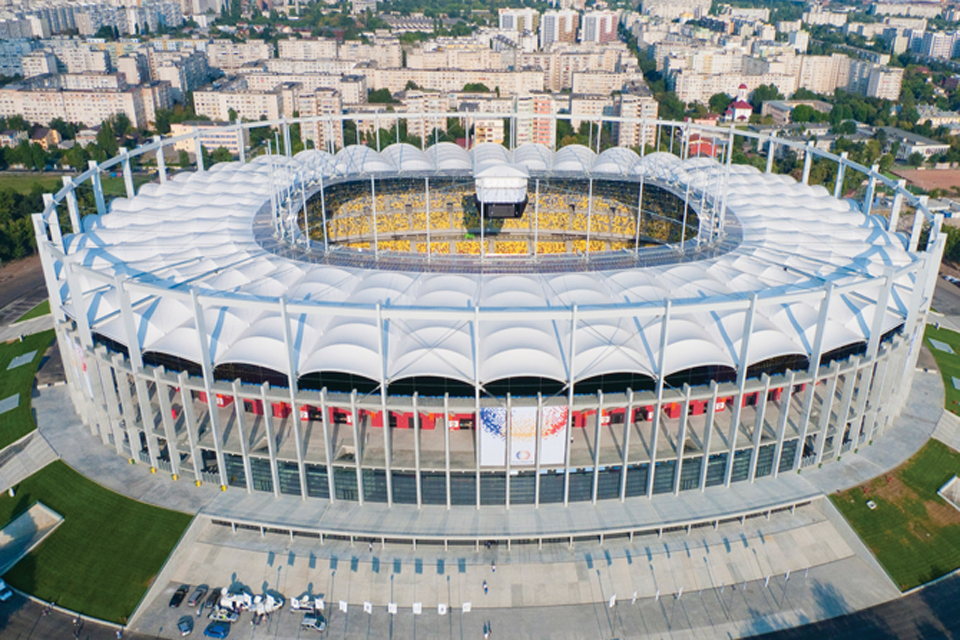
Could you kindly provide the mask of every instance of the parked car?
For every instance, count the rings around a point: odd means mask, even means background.
[[[177,624],[178,631],[180,632],[181,637],[190,635],[192,632],[194,627],[193,616],[188,615],[180,618]]]
[[[301,624],[302,627],[312,629],[323,632],[325,629],[326,624],[323,615],[318,611],[313,611],[305,614]]]
[[[221,589],[213,589],[207,596],[202,606],[205,607],[214,608],[218,605],[221,594]]]
[[[209,589],[208,585],[204,584],[200,584],[195,590],[186,604],[191,607],[197,606],[203,599]]]
[[[13,592],[6,584],[3,580],[0,580],[0,602],[5,602],[9,600],[13,596]]]
[[[175,608],[179,607],[186,597],[189,590],[189,585],[181,585],[176,591],[171,598],[169,604],[169,608]]]
[[[228,637],[230,630],[230,623],[223,621],[213,621],[204,629],[204,636],[207,637],[219,639],[223,639]]]

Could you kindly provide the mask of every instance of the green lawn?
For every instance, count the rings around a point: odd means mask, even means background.
[[[50,311],[49,300],[45,300],[27,312],[14,322],[17,323],[43,316],[49,315]]]
[[[23,342],[15,341],[5,344],[0,344],[0,399],[4,399],[16,393],[20,393],[20,402],[18,407],[0,415],[0,450],[19,439],[36,428],[30,409],[31,392],[35,373],[48,346],[53,342],[55,335],[53,329],[24,337]],[[8,371],[7,367],[14,358],[34,350],[37,352],[32,362]]]
[[[925,331],[925,343],[936,361],[942,377],[945,389],[945,409],[960,416],[960,390],[955,388],[952,381],[953,376],[960,379],[960,333],[942,328],[937,330],[933,325],[927,325]],[[949,344],[953,348],[954,354],[949,354],[934,348],[929,342],[930,338]]]
[[[9,188],[24,194],[30,193],[35,185],[39,184],[46,192],[54,193],[63,187],[62,175],[43,174],[39,173],[17,174],[0,171],[0,189]],[[114,177],[105,174],[101,179],[105,194],[125,194],[122,176]],[[136,190],[143,184],[150,181],[152,176],[135,174],[133,178]]]
[[[17,588],[43,599],[90,616],[122,623],[129,617],[192,519],[189,515],[144,504],[108,490],[78,474],[61,461],[56,461],[18,485],[15,498],[4,494],[0,499],[0,523],[6,523],[38,500],[65,517],[64,521],[43,543],[5,574],[4,579]]]
[[[861,486],[832,495],[831,499],[902,591],[913,588],[960,567],[960,513],[935,493],[953,475],[960,475],[960,454],[932,438],[922,449],[903,465]],[[878,505],[874,511],[866,506],[866,500],[872,500]]]

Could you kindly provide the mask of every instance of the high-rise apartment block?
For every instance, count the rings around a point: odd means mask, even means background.
[[[569,10],[555,10],[547,11],[542,15],[540,25],[540,46],[545,49],[554,42],[576,42],[577,33],[579,24],[579,12],[567,9]]]
[[[619,22],[619,14],[615,11],[592,11],[584,14],[582,18],[581,39],[582,42],[604,43],[614,41],[618,39],[618,35],[617,30]]]

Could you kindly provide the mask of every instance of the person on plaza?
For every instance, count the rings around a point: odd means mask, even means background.
[[[486,581],[483,581],[483,589],[486,595],[488,592],[488,585]]]
[[[494,572],[496,571],[496,567],[495,562],[494,563],[492,560],[491,565],[492,572]]]

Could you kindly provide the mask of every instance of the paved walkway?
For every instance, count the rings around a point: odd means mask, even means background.
[[[30,335],[54,328],[54,322],[51,315],[48,315],[1,327],[0,328],[0,342],[5,342],[16,339],[20,336]]]
[[[17,442],[10,445],[0,453],[0,492],[6,492],[9,488],[14,486],[52,462],[59,457],[56,452],[38,431],[33,431]]]

